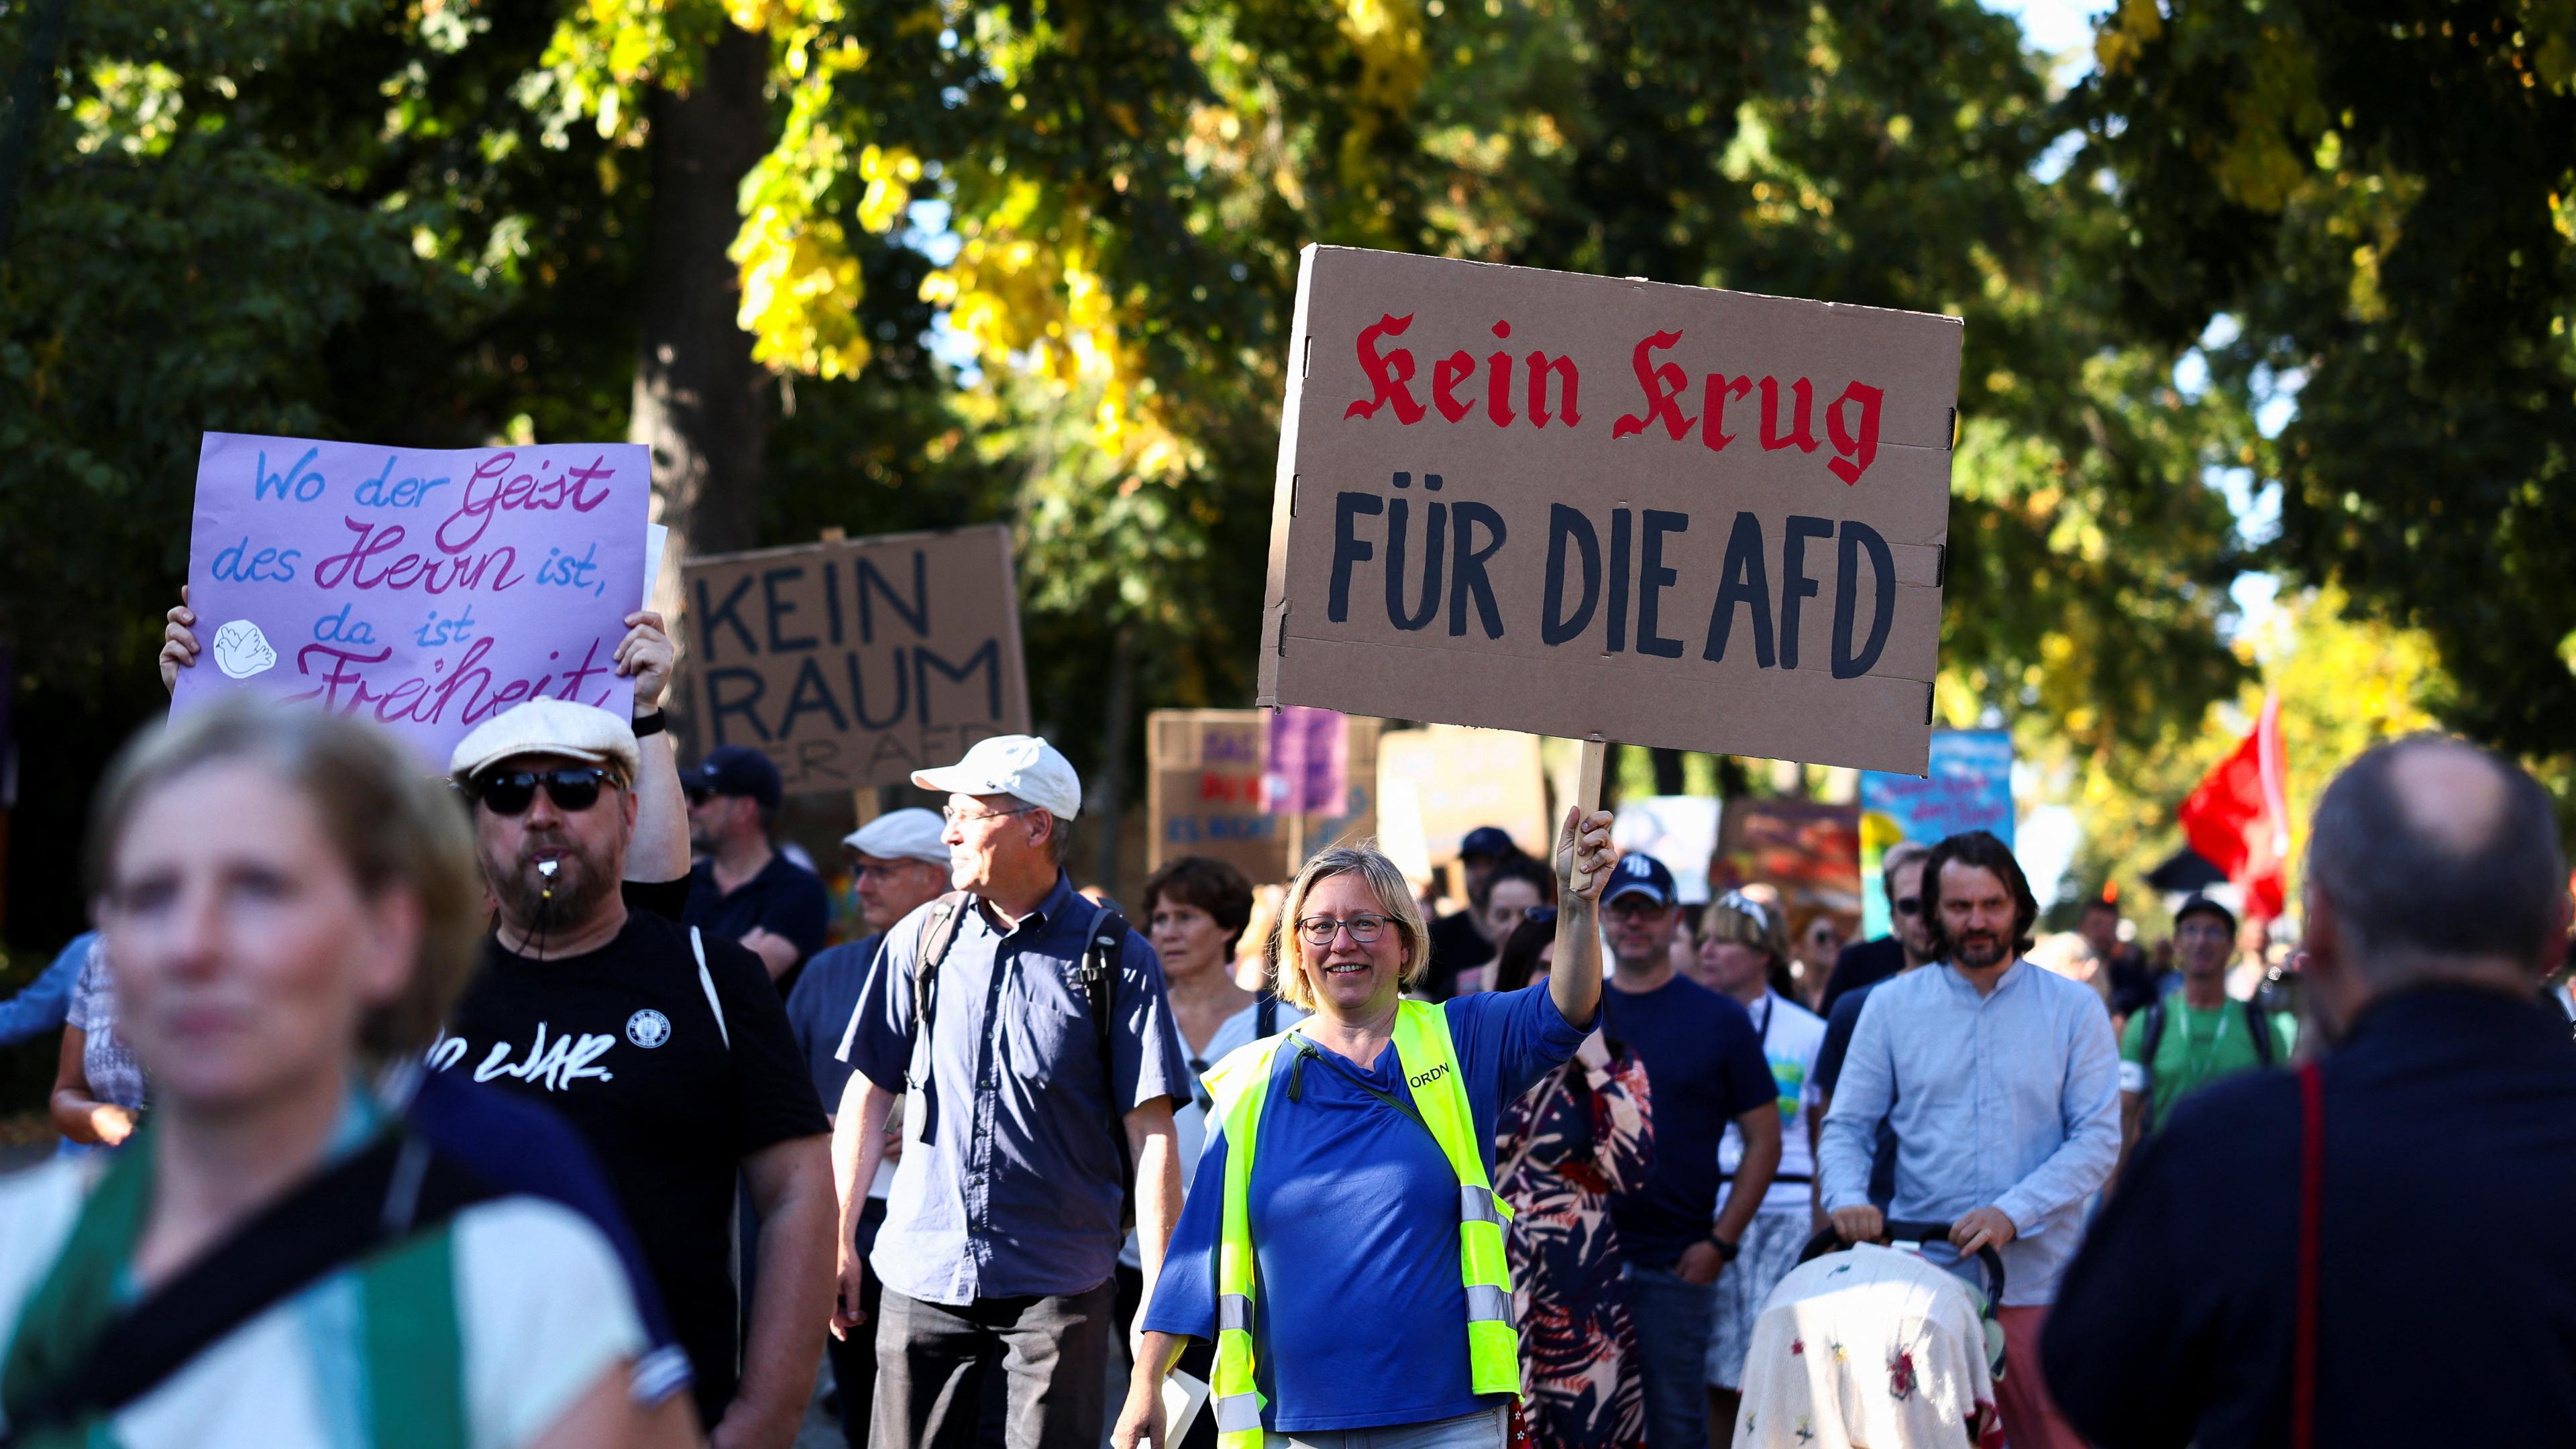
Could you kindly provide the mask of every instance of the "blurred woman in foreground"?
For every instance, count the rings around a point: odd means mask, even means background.
[[[1635,1331],[1625,1291],[1625,1261],[1610,1210],[1611,1195],[1642,1188],[1652,1160],[1652,1132],[1647,1071],[1631,1051],[1597,1031],[1585,1037],[1572,1062],[1548,1074],[1502,1110],[1496,1125],[1496,1192],[1514,1213],[1505,1228],[1524,1363],[1524,1416],[1536,1449],[1637,1449],[1646,1442],[1646,1424]],[[1556,928],[1554,909],[1540,906],[1503,938],[1493,990],[1509,992],[1550,976]]]
[[[481,890],[462,813],[398,742],[370,725],[238,699],[216,703],[137,738],[101,787],[91,833],[91,871],[118,990],[118,1027],[155,1086],[152,1120],[114,1157],[54,1164],[0,1184],[0,1425],[14,1444],[554,1446],[627,1443],[638,1427],[625,1372],[643,1337],[621,1270],[596,1230],[564,1207],[500,1193],[417,1138],[362,1085],[372,1067],[427,1045],[476,958]]]

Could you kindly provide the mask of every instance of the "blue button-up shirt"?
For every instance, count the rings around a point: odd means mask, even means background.
[[[42,973],[9,1000],[0,1003],[0,1047],[13,1046],[35,1037],[59,1032],[66,1023],[72,989],[100,935],[92,930],[74,938]]]
[[[927,1144],[916,1139],[921,1104],[907,1103],[907,1139],[870,1263],[889,1288],[918,1300],[960,1307],[981,1298],[1066,1295],[1088,1291],[1110,1278],[1121,1240],[1120,1142],[1128,1110],[1189,1091],[1157,956],[1132,928],[1120,952],[1108,1062],[1101,1062],[1099,1033],[1078,973],[1097,910],[1061,876],[1038,910],[1007,931],[998,930],[979,900],[966,909],[937,973],[931,1049],[931,1094],[936,1100]],[[843,1058],[883,1090],[901,1093],[914,1045],[913,970],[925,922],[935,902],[894,925],[862,991]]]
[[[1876,985],[1862,1010],[1820,1138],[1821,1193],[1827,1211],[1867,1204],[1876,1125],[1886,1117],[1897,1140],[1894,1219],[1947,1222],[1985,1205],[2000,1208],[2012,1221],[2018,1236],[2002,1249],[2008,1306],[2047,1305],[2081,1240],[2085,1200],[2108,1179],[2120,1146],[2116,1045],[2105,1008],[2092,989],[2017,960],[1986,997],[1949,965],[1930,965]]]

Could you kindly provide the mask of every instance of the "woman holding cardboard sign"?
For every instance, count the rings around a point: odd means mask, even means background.
[[[1473,994],[1436,1005],[1402,999],[1428,970],[1426,930],[1402,873],[1370,846],[1334,848],[1313,857],[1291,884],[1268,950],[1284,998],[1314,1014],[1296,1029],[1238,1049],[1208,1074],[1214,1128],[1146,1314],[1138,1368],[1112,1441],[1120,1449],[1161,1441],[1160,1383],[1187,1338],[1217,1345],[1210,1401],[1222,1449],[1261,1449],[1267,1433],[1337,1449],[1362,1430],[1375,1449],[1503,1449],[1509,1403],[1522,1387],[1499,1202],[1492,1191],[1492,1141],[1500,1107],[1574,1054],[1600,1010],[1596,900],[1615,858],[1607,813],[1568,813],[1557,850],[1566,968],[1519,992]]]

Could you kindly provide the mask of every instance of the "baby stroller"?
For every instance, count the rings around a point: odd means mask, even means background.
[[[1766,1301],[1752,1335],[1732,1440],[1735,1449],[1965,1449],[2002,1443],[1994,1386],[2004,1373],[2004,1338],[1993,1312],[2004,1290],[2004,1265],[1991,1246],[1977,1254],[1984,1289],[1913,1251],[1867,1243],[1848,1246],[1830,1226],[1814,1237]],[[1885,1227],[1891,1243],[1945,1242],[1951,1224],[1891,1221]]]

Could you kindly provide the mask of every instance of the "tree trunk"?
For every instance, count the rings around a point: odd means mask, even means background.
[[[1649,757],[1656,793],[1660,796],[1678,796],[1685,793],[1685,773],[1682,753],[1679,749],[1655,747],[1649,749]]]
[[[1120,887],[1119,874],[1128,738],[1133,724],[1136,668],[1135,624],[1120,625],[1115,634],[1105,701],[1100,763],[1084,791],[1086,802],[1092,804],[1090,828],[1096,833],[1092,882],[1115,897]]]
[[[649,99],[653,191],[630,439],[652,447],[654,519],[672,530],[655,598],[677,633],[681,609],[680,564],[685,558],[748,548],[755,545],[768,423],[767,373],[751,358],[752,337],[738,326],[739,274],[725,253],[739,231],[739,183],[770,145],[766,36],[729,26],[707,55],[702,74],[687,95],[656,89]]]

